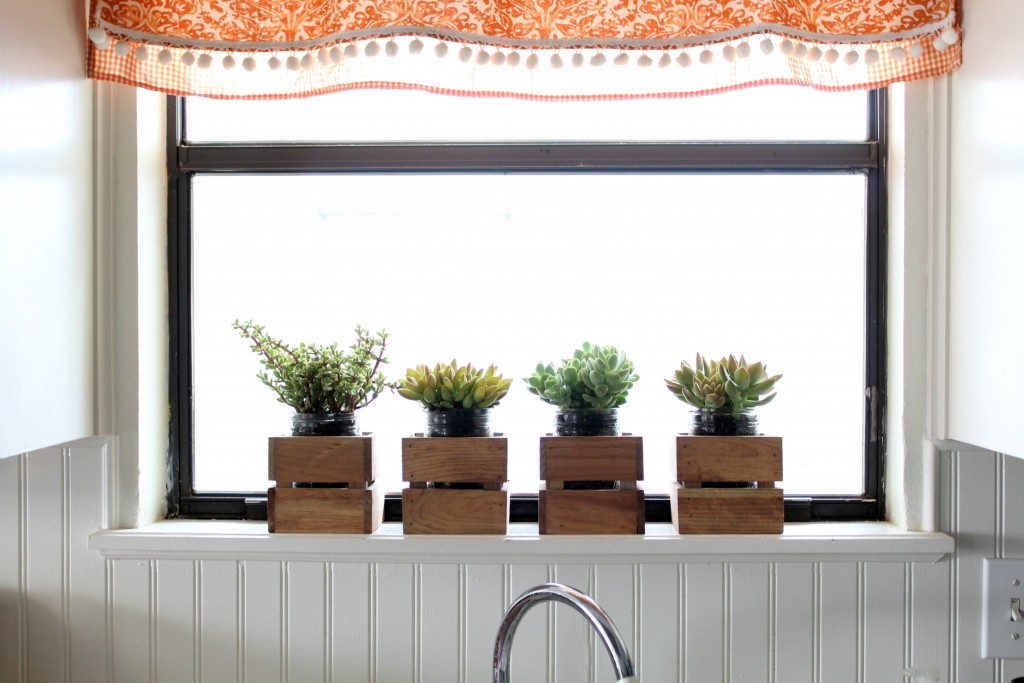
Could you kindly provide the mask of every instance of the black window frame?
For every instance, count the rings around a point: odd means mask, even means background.
[[[885,454],[887,229],[886,90],[869,92],[868,131],[864,142],[539,143],[403,144],[197,144],[187,142],[185,99],[167,96],[169,371],[170,407],[168,470],[168,517],[266,519],[266,493],[198,493],[193,486],[191,351],[191,183],[197,173],[465,172],[472,171],[600,172],[605,171],[757,173],[864,173],[867,183],[865,418],[864,494],[860,496],[785,496],[785,521],[875,520],[884,518],[884,462]],[[536,522],[537,494],[512,494],[510,508],[511,522]],[[670,521],[668,495],[647,494],[646,511],[648,522]],[[385,521],[401,521],[401,495],[386,496]]]

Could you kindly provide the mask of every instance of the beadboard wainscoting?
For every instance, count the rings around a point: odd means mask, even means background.
[[[138,557],[89,549],[90,535],[106,526],[109,442],[93,439],[0,460],[0,682],[36,682],[327,681],[353,683],[478,683],[490,679],[493,641],[504,607],[524,589],[549,580],[563,581],[593,594],[610,613],[634,654],[641,681],[822,683],[930,681],[1007,683],[1024,672],[1018,662],[981,660],[979,638],[981,558],[1024,556],[1024,462],[988,452],[943,451],[939,465],[941,527],[957,542],[954,553],[930,561],[877,553],[862,557],[824,552],[814,557],[736,553],[733,557],[630,558],[617,554],[522,556],[502,561],[493,554],[422,562],[388,553],[377,559],[333,553],[320,559],[305,553],[294,557],[184,549]],[[554,683],[600,683],[614,680],[608,658],[578,615],[564,607],[543,606],[526,615],[513,647],[512,674],[515,680]]]

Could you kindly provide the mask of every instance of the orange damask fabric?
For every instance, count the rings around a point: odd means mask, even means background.
[[[850,89],[931,76],[954,69],[961,61],[955,0],[387,0],[380,2],[365,0],[93,0],[90,24],[89,75],[171,92],[224,97],[295,97],[355,87],[417,87],[447,92],[553,98],[680,96],[774,82],[801,83],[824,89]],[[658,76],[610,74],[613,66],[653,67]]]

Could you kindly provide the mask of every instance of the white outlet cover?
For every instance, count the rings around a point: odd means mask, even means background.
[[[1019,599],[1024,610],[1024,559],[985,559],[983,570],[982,615],[982,658],[1024,659],[1024,621],[1010,621],[1011,600],[1015,598]]]

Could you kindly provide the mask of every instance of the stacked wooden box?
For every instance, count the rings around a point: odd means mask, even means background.
[[[643,534],[645,530],[644,494],[637,483],[643,479],[643,454],[642,437],[623,435],[619,436],[546,436],[540,438],[540,475],[543,480],[539,496],[538,522],[540,534]],[[595,482],[604,482],[604,488],[585,488]]]
[[[507,438],[501,436],[481,437],[425,437],[418,435],[402,439],[402,478],[410,484],[403,492],[403,529],[406,534],[506,534],[508,525],[507,456]]]
[[[345,533],[370,534],[379,526],[383,517],[384,494],[374,485],[373,435],[357,436],[332,436],[275,437],[269,438],[269,477],[276,485],[268,490],[268,526],[271,533]]]
[[[679,534],[782,534],[784,518],[783,492],[775,483],[782,480],[782,437],[752,436],[699,436],[679,435],[677,439],[677,480],[671,502],[673,523]],[[756,488],[736,488],[737,484],[756,485]],[[733,487],[719,487],[724,483]]]

